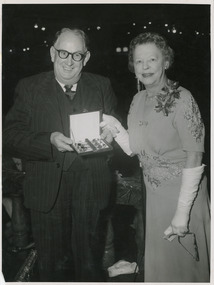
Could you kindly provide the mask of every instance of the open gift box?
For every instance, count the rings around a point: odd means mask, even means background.
[[[112,146],[110,144],[100,137],[101,133],[100,123],[101,121],[101,111],[95,111],[91,112],[87,112],[78,114],[74,114],[69,116],[70,124],[70,136],[73,141],[72,147],[78,154],[83,155],[93,154],[112,150]]]

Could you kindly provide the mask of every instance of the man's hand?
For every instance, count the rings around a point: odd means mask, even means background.
[[[69,151],[73,151],[73,149],[70,145],[74,142],[71,139],[63,135],[62,133],[58,132],[53,132],[50,137],[50,141],[52,145],[54,145],[57,149],[58,151],[62,152]]]

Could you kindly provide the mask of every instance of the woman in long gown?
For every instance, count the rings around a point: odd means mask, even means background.
[[[173,52],[163,37],[154,33],[142,33],[131,41],[129,53],[129,69],[135,73],[136,77],[144,86],[145,90],[139,91],[133,98],[128,116],[128,134],[114,117],[104,115],[104,120],[115,136],[115,139],[128,154],[137,155],[142,167],[146,189],[146,226],[145,249],[145,282],[209,282],[210,275],[209,270],[210,254],[210,212],[206,178],[202,161],[204,149],[204,127],[198,106],[191,93],[177,83],[168,79],[165,72],[171,65],[173,61]]]

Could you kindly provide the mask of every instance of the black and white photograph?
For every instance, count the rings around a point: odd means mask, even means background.
[[[1,79],[2,128],[1,133],[1,201],[2,205],[1,222],[1,280],[7,284],[18,282],[41,284],[48,282],[57,284],[78,282],[89,283],[102,282],[149,283],[212,283],[211,228],[211,100],[212,82],[211,77],[212,25],[213,1],[71,1],[7,1],[1,3]]]

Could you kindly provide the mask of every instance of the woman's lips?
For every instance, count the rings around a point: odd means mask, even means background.
[[[146,78],[150,77],[154,74],[152,73],[145,73],[147,74],[142,74],[143,77]]]

